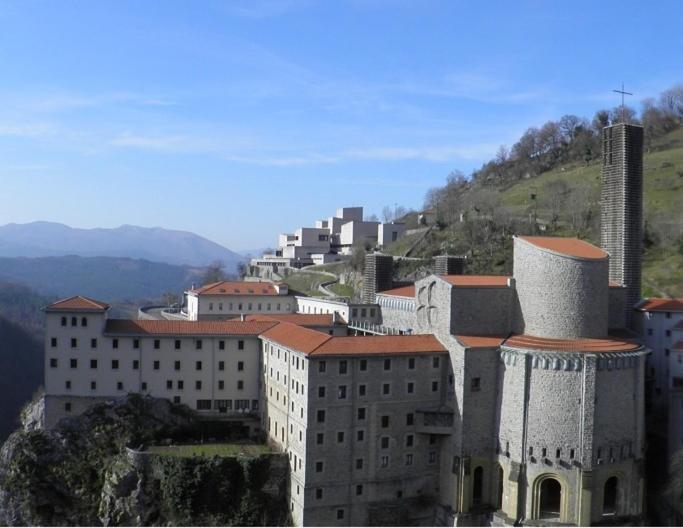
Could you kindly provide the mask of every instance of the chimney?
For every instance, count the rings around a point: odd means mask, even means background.
[[[460,256],[440,255],[434,257],[434,273],[437,275],[459,275],[463,274],[466,260],[466,256]]]
[[[241,313],[240,315],[240,319],[243,323],[246,319],[246,317],[244,313]]]

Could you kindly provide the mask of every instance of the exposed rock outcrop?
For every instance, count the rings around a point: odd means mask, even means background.
[[[185,407],[176,406],[165,400],[130,395],[119,400],[95,406],[82,415],[63,420],[52,430],[38,429],[40,409],[27,410],[26,416],[30,418],[22,429],[12,434],[0,451],[0,524],[49,526],[82,525],[105,526],[196,525],[279,525],[287,522],[286,481],[288,467],[286,458],[280,455],[269,455],[252,459],[163,457],[139,452],[137,448],[167,439],[188,438],[196,428],[195,414]]]

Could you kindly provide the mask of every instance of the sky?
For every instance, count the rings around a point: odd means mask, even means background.
[[[170,0],[0,1],[0,224],[52,221],[85,228],[130,224],[192,231],[238,251],[275,245],[277,235],[333,215],[337,207],[361,205],[379,217],[385,205],[421,209],[427,190],[443,184],[451,170],[472,171],[494,156],[500,144],[510,146],[528,128],[569,113],[590,117],[599,109],[618,105],[620,97],[610,91],[624,82],[634,106],[683,80],[683,4],[680,0],[649,2],[626,0],[577,1],[291,0],[174,1]]]

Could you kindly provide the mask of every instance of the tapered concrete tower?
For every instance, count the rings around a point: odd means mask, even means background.
[[[603,163],[602,168],[601,223],[601,246],[610,254],[609,269],[610,280],[627,287],[626,322],[631,327],[633,318],[633,306],[641,299],[641,284],[643,221],[643,128],[636,125],[622,123],[603,128],[602,137]]]

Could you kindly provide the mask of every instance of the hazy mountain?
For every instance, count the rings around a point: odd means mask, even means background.
[[[126,258],[65,256],[61,257],[29,258],[0,258],[0,282],[8,282],[28,286],[39,294],[63,298],[78,294],[96,298],[108,302],[126,300],[157,299],[167,292],[179,294],[194,283],[199,283],[205,269]]]
[[[238,263],[244,259],[238,254],[218,244],[192,233],[158,228],[148,228],[126,225],[113,229],[79,229],[56,223],[44,222],[35,222],[27,224],[10,224],[0,227],[0,257],[41,257],[75,255],[86,257],[102,256],[107,257],[127,257],[178,265],[205,266],[217,261],[222,261],[228,271],[234,271]]]

